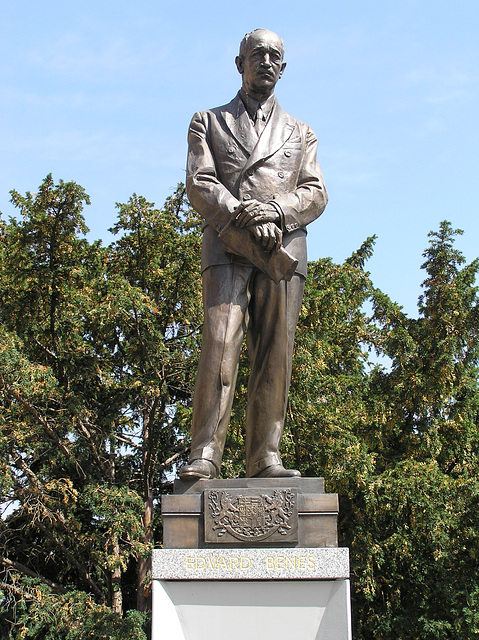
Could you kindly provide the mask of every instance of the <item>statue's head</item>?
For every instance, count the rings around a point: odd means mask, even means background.
[[[239,54],[236,58],[236,66],[243,79],[243,88],[248,94],[257,99],[266,98],[273,92],[277,82],[282,75],[287,63],[283,62],[284,48],[282,39],[275,33],[265,29],[257,29],[245,35],[241,42]]]

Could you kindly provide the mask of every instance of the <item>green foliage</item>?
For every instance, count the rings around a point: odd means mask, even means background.
[[[92,597],[81,591],[71,591],[64,595],[58,595],[33,580],[28,583],[22,582],[22,598],[16,602],[15,610],[8,609],[5,605],[9,598],[6,592],[0,593],[0,599],[4,605],[0,609],[1,618],[0,629],[3,638],[10,640],[73,640],[146,640],[146,635],[143,629],[146,619],[145,615],[133,610],[128,612],[123,619],[112,611],[108,606],[96,604]]]
[[[479,552],[478,409],[479,320],[476,281],[479,261],[464,266],[464,258],[454,247],[455,232],[448,223],[442,223],[439,232],[430,234],[430,246],[425,253],[423,294],[419,301],[419,318],[411,319],[383,293],[374,288],[363,268],[372,246],[372,239],[341,266],[325,259],[310,265],[307,291],[298,328],[290,410],[285,442],[290,464],[296,464],[307,475],[325,475],[328,490],[340,493],[340,541],[351,548],[354,626],[355,638],[386,639],[472,638],[478,633],[478,556]]]
[[[453,244],[457,232],[445,221],[437,233],[431,233],[423,267],[426,276],[416,318],[408,318],[399,305],[374,287],[364,267],[373,250],[374,238],[370,238],[341,266],[325,258],[310,264],[305,296],[297,329],[289,407],[282,449],[286,465],[299,468],[305,476],[325,476],[327,490],[340,494],[339,542],[351,549],[354,638],[367,640],[411,640],[445,638],[469,640],[478,634],[479,478],[479,401],[478,378],[479,352],[479,319],[476,281],[479,260],[468,265]],[[225,455],[227,473],[242,473],[243,425],[247,378],[247,361],[245,352],[238,377],[239,389]]]
[[[181,184],[160,210],[137,195],[119,206],[114,241],[107,247],[87,241],[82,211],[89,198],[76,183],[55,183],[48,175],[36,194],[11,195],[23,218],[0,223],[0,487],[3,516],[0,520],[0,635],[13,639],[144,638],[142,610],[148,609],[149,551],[162,538],[157,516],[158,495],[170,490],[175,465],[186,458],[192,387],[197,363],[202,317],[199,267],[201,236],[198,217],[190,208]],[[384,293],[375,288],[365,268],[375,241],[371,237],[341,266],[326,258],[311,263],[297,334],[289,408],[282,449],[286,465],[299,468],[306,476],[325,476],[327,489],[340,495],[339,541],[351,549],[354,636],[359,640],[413,640],[439,638],[467,640],[479,634],[479,518],[478,417],[479,315],[476,282],[479,260],[467,265],[454,243],[457,233],[445,222],[431,235],[423,266],[425,277],[416,318],[410,318]],[[242,355],[236,397],[222,471],[227,476],[243,474],[243,430],[248,370],[246,350]]]
[[[21,604],[25,611],[24,628],[7,626],[12,638],[101,637],[111,623],[121,637],[144,637],[132,631],[140,626],[133,613],[122,619],[120,614],[133,607],[148,608],[149,554],[152,547],[156,496],[169,489],[172,466],[188,454],[179,417],[188,415],[201,319],[199,275],[200,232],[197,217],[188,206],[181,184],[161,210],[134,195],[126,205],[118,205],[117,241],[107,247],[87,241],[82,209],[89,201],[82,188],[74,183],[54,182],[48,175],[35,195],[12,192],[12,202],[21,210],[22,219],[0,224],[0,486],[4,516],[0,521],[0,563],[5,619],[13,622]],[[84,630],[66,630],[67,614],[83,592],[91,614],[91,624],[84,620]],[[56,631],[46,632],[50,608],[57,616]],[[31,595],[31,580],[40,594],[49,593],[39,600]],[[131,629],[131,634],[121,636],[121,630]]]

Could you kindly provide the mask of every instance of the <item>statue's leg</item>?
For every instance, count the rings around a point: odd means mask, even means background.
[[[203,288],[204,322],[201,353],[196,380],[193,405],[192,438],[190,461],[201,459],[211,460],[219,471],[233,401],[240,351],[247,325],[249,300],[248,281],[252,272],[252,267],[234,264],[211,266],[203,274]]]
[[[281,465],[279,446],[284,424],[291,374],[295,330],[300,311],[304,288],[304,277],[295,274],[289,283],[282,280],[278,285],[261,272],[257,272],[251,282],[250,320],[247,337],[249,355],[251,363],[251,373],[248,388],[248,399],[246,433],[246,452],[247,476],[254,476],[270,465]]]

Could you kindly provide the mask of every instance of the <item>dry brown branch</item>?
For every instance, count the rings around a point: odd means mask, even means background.
[[[29,577],[35,578],[39,580],[45,584],[53,589],[62,593],[66,593],[69,591],[62,585],[54,582],[30,569],[22,564],[4,557],[0,557],[0,563],[7,567],[15,570]]]
[[[50,531],[40,522],[36,522],[35,524],[44,534],[48,539],[56,545],[71,564],[76,567],[78,572],[96,595],[102,602],[106,602],[104,596],[101,590],[90,576],[89,572],[85,569],[75,557],[55,535]]]

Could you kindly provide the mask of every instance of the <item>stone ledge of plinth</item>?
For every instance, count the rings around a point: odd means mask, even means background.
[[[174,494],[196,493],[200,494],[207,489],[239,489],[243,488],[254,489],[283,488],[290,487],[296,489],[298,493],[321,494],[325,492],[324,483],[324,478],[308,477],[309,478],[295,477],[289,478],[240,478],[204,480],[206,479],[188,480],[175,479],[174,484]]]
[[[315,548],[287,549],[283,548],[269,549],[226,549],[157,549],[152,552],[152,580],[336,580],[349,578],[349,550],[345,548]]]

